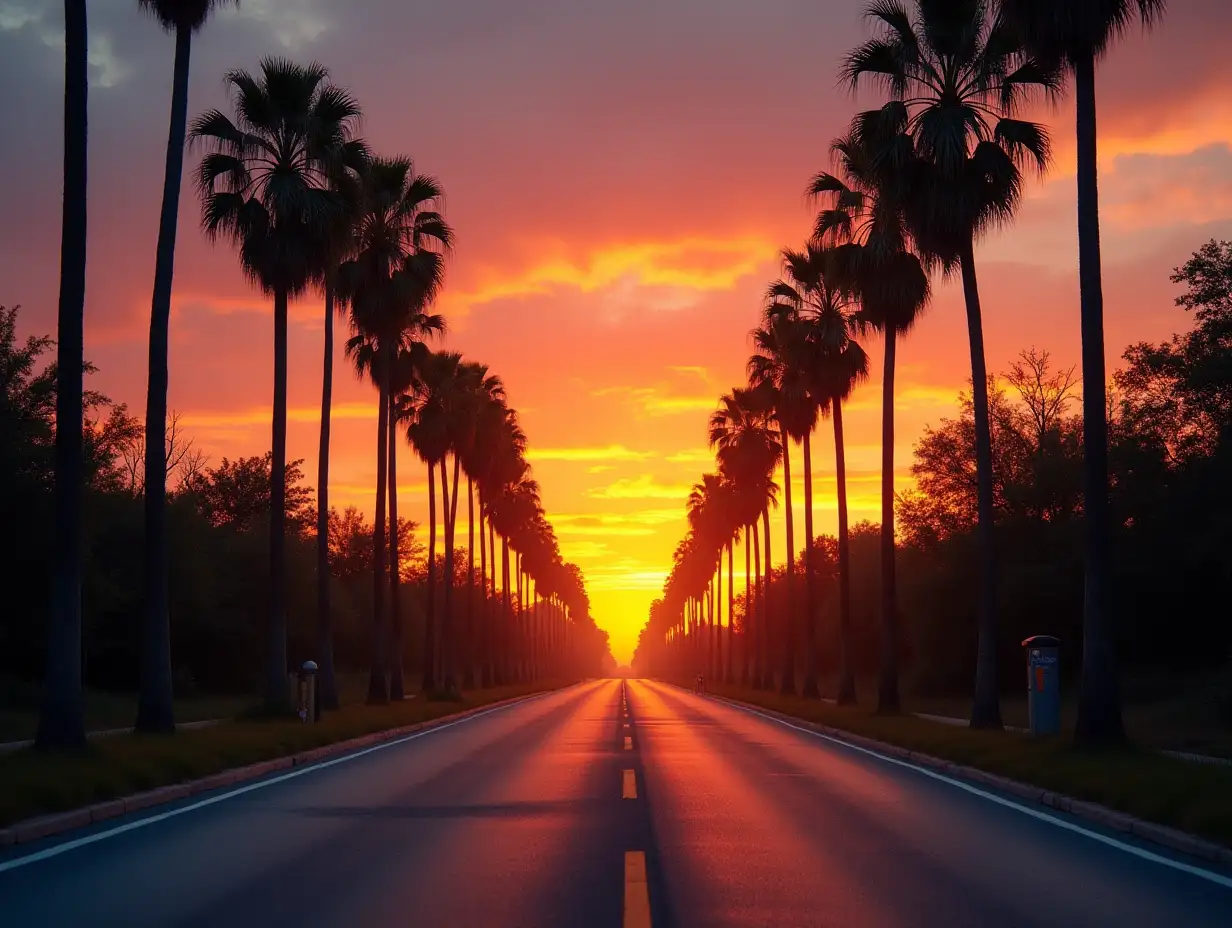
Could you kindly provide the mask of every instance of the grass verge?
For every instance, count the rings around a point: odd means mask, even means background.
[[[353,705],[325,715],[318,725],[306,725],[298,721],[235,721],[167,736],[123,735],[92,742],[83,753],[71,755],[44,754],[29,748],[0,756],[0,827],[38,815],[71,810],[83,806],[189,780],[377,732],[437,719],[498,701],[556,688],[559,684],[538,683],[494,688],[465,693],[458,701],[433,701],[419,698],[382,706]]]
[[[1034,785],[1078,799],[1096,803],[1151,821],[1180,829],[1232,847],[1232,768],[1184,762],[1133,745],[1113,750],[1083,750],[1066,739],[1041,739],[1009,732],[986,732],[935,723],[910,716],[878,716],[865,707],[838,707],[828,703],[738,687],[711,684],[712,693]]]

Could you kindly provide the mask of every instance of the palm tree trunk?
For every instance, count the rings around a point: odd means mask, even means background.
[[[1108,495],[1107,418],[1101,255],[1099,228],[1095,62],[1093,54],[1074,62],[1076,103],[1079,270],[1081,297],[1084,471],[1084,522],[1086,534],[1086,565],[1081,682],[1075,738],[1083,744],[1120,742],[1124,739],[1115,638],[1115,624],[1110,612],[1110,536]]]
[[[795,607],[794,574],[794,520],[792,504],[792,490],[790,456],[790,437],[784,429],[779,428],[783,452],[786,549],[786,572],[784,580],[785,608],[782,625],[782,659],[780,692],[785,695],[796,695],[795,676],[796,672],[795,649],[797,637],[797,620]]]
[[[851,616],[848,511],[845,468],[845,448],[841,402],[836,398],[832,404],[832,414],[836,455],[836,480],[838,515],[839,603],[839,682],[837,700],[840,705],[854,705],[857,700],[852,661],[853,651]]]
[[[877,712],[882,713],[898,713],[900,709],[897,668],[896,614],[897,606],[895,567],[894,518],[894,387],[896,335],[893,325],[887,325],[885,333],[885,346],[883,388],[882,459],[882,522],[880,536],[880,553],[881,595],[880,599],[881,649],[881,668]]]
[[[975,266],[973,243],[969,241],[960,259],[968,325],[972,372],[977,482],[978,535],[980,551],[980,588],[977,618],[978,637],[975,691],[970,720],[971,728],[998,729],[1003,727],[1000,713],[997,679],[997,580],[995,543],[991,431],[989,417],[988,380],[985,361],[981,310]]]
[[[36,742],[42,749],[76,749],[86,745],[82,700],[81,580],[83,451],[82,442],[83,344],[87,215],[87,17],[85,0],[65,0],[65,69],[62,230],[57,349],[55,462],[55,537],[52,602],[48,625],[45,691]]]
[[[481,624],[479,635],[481,642],[480,650],[481,670],[480,686],[487,687],[494,684],[492,639],[491,602],[489,595],[488,577],[487,534],[491,530],[486,515],[482,486],[478,488],[479,500],[479,543],[481,562],[480,574],[482,593],[480,601],[483,610],[478,620]]]
[[[318,467],[318,500],[316,548],[318,581],[318,650],[319,654],[318,703],[323,710],[335,710],[339,706],[333,651],[331,597],[332,576],[329,555],[329,476],[332,397],[332,378],[334,343],[334,290],[332,280],[327,280],[325,287],[325,301],[323,376]]]
[[[489,640],[492,649],[490,652],[495,683],[502,684],[508,682],[506,672],[507,668],[504,663],[503,632],[503,622],[498,614],[500,603],[497,597],[497,564],[495,550],[495,534],[491,520],[491,514],[489,511],[488,528],[489,562],[491,573],[491,581],[492,599],[488,617],[489,629]]]
[[[447,458],[443,456],[440,463],[444,531],[445,539],[443,589],[443,604],[440,642],[442,689],[446,695],[453,695],[456,691],[456,681],[453,664],[454,632],[452,606],[453,574],[453,527],[451,523],[451,511]]]
[[[465,669],[462,685],[464,689],[473,689],[476,684],[475,664],[476,648],[475,595],[475,564],[474,553],[475,543],[474,488],[471,474],[467,473],[468,554],[467,573],[467,612],[465,654]]]
[[[502,626],[503,630],[502,639],[506,643],[502,650],[502,661],[504,668],[502,676],[504,680],[512,682],[513,670],[511,663],[513,657],[510,645],[512,640],[511,627],[512,621],[510,597],[510,571],[509,548],[507,539],[502,535],[501,541],[502,557],[502,595],[503,617]]]
[[[820,698],[817,670],[818,666],[816,588],[813,542],[813,492],[811,446],[811,430],[802,437],[805,499],[805,542],[803,560],[805,579],[806,603],[804,620],[805,628],[805,669],[802,696],[811,699]]]
[[[767,689],[774,689],[774,676],[772,656],[772,626],[770,594],[770,586],[773,575],[770,529],[769,509],[768,505],[762,512],[762,529],[764,537],[764,566],[762,588],[762,600],[763,604],[760,641],[762,685]]]
[[[388,400],[388,448],[389,462],[388,485],[389,527],[389,579],[390,601],[389,608],[390,630],[390,645],[388,653],[389,699],[400,701],[405,698],[403,671],[403,634],[400,605],[400,572],[399,527],[397,504],[397,433],[396,400],[391,391]]]
[[[456,525],[460,479],[460,459],[456,453],[453,456],[453,480],[448,513],[448,527],[447,576],[448,582],[445,590],[446,604],[445,612],[449,622],[449,633],[445,641],[444,655],[446,660],[445,675],[445,689],[448,694],[456,695],[458,691],[459,634],[453,610],[453,595],[455,587],[455,569]]]
[[[749,669],[753,622],[753,592],[751,546],[751,525],[746,523],[744,527],[745,538],[746,568],[746,582],[744,592],[744,619],[741,639],[742,643],[741,652],[741,685],[749,686]]]
[[[708,650],[705,673],[707,678],[713,680],[716,656],[717,618],[716,613],[720,607],[716,599],[715,584],[713,573],[708,580],[708,587],[707,594],[708,598],[709,618],[707,641]]]
[[[734,632],[734,547],[735,541],[734,536],[728,543],[727,547],[728,563],[728,609],[727,648],[725,682],[730,685],[735,681],[733,673],[734,649],[735,645],[733,636]]]
[[[755,517],[750,526],[752,534],[754,581],[752,607],[753,622],[751,628],[752,686],[756,689],[763,688],[764,684],[761,671],[763,663],[763,642],[765,621],[764,602],[764,592],[760,536],[762,532]]]
[[[370,673],[367,700],[368,704],[382,704],[388,702],[385,643],[386,539],[386,484],[388,469],[388,421],[390,405],[388,400],[389,368],[387,353],[384,348],[379,348],[375,361],[379,366],[378,377],[378,394],[377,480],[373,540],[373,607]]]
[[[268,711],[278,714],[290,712],[291,704],[287,657],[285,525],[288,336],[288,294],[284,290],[275,293],[274,388],[272,440],[270,536],[269,541],[271,614],[269,632],[270,636],[266,682],[266,703]]]
[[[427,462],[429,510],[429,542],[428,549],[425,606],[425,623],[423,653],[421,659],[421,688],[423,693],[432,694],[436,687],[436,651],[437,645],[435,607],[436,598],[435,583],[436,520],[435,462]]]
[[[714,680],[722,680],[724,664],[723,655],[723,557],[724,551],[722,546],[719,551],[716,575],[716,608],[718,619],[716,627],[716,661],[712,668]],[[730,624],[730,611],[727,620]]]
[[[145,598],[139,699],[135,729],[144,732],[171,732],[175,731],[170,650],[168,533],[166,503],[167,458],[165,453],[167,406],[169,323],[180,189],[183,167],[191,41],[191,29],[177,28],[171,108],[151,314],[145,431],[144,492],[145,537]]]

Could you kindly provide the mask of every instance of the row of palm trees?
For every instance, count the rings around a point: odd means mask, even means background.
[[[868,358],[856,338],[872,330],[884,337],[879,711],[899,711],[894,538],[894,379],[897,344],[929,305],[933,275],[960,276],[967,316],[973,390],[980,560],[972,727],[1000,728],[992,461],[982,314],[974,247],[981,235],[1012,220],[1029,172],[1044,172],[1052,154],[1047,128],[1019,116],[1031,96],[1057,97],[1072,75],[1077,99],[1078,227],[1084,403],[1086,582],[1082,680],[1077,737],[1087,743],[1123,738],[1109,591],[1107,435],[1096,169],[1095,64],[1135,18],[1149,27],[1163,13],[1164,0],[956,0],[949,2],[875,0],[865,10],[876,34],[846,55],[840,73],[853,90],[869,83],[886,94],[882,106],[856,114],[846,134],[831,144],[835,171],[816,174],[807,190],[821,204],[808,246],[783,253],[784,278],[770,285],[749,366],[749,384],[725,396],[711,421],[710,438],[718,450],[718,474],[705,476],[690,498],[690,527],[660,601],[656,601],[644,641],[708,655],[731,678],[732,549],[743,528],[746,556],[745,618],[746,679],[759,687],[773,684],[768,640],[769,511],[779,491],[772,478],[781,462],[786,496],[787,590],[795,573],[790,453],[792,440],[802,443],[805,493],[804,608],[789,602],[782,669],[782,689],[795,690],[794,622],[804,625],[804,695],[817,696],[810,435],[822,415],[834,423],[839,525],[840,703],[856,699],[852,669],[842,404],[868,372]],[[728,558],[728,644],[725,664],[720,635],[723,550]],[[763,570],[758,535],[765,539]]]
[[[187,94],[191,39],[224,0],[138,0],[176,39],[171,115],[151,317],[145,448],[161,448],[166,442],[169,325],[179,199],[186,141],[205,150],[195,173],[205,234],[233,244],[246,277],[273,301],[274,351],[269,547],[270,601],[264,702],[272,713],[288,712],[286,593],[286,447],[289,302],[315,291],[324,301],[324,352],[317,527],[322,705],[337,705],[330,618],[328,500],[334,314],[345,309],[352,329],[346,355],[378,388],[378,485],[373,547],[373,645],[369,701],[403,696],[396,472],[397,427],[428,466],[431,510],[423,674],[424,689],[452,694],[460,685],[525,680],[561,667],[570,647],[572,616],[590,621],[581,571],[563,561],[524,456],[526,441],[498,378],[456,354],[431,351],[425,342],[445,329],[444,319],[430,312],[455,235],[441,213],[442,188],[403,157],[377,158],[357,134],[361,106],[319,66],[266,58],[256,75],[239,69],[227,75],[234,116],[213,109],[188,123]],[[47,749],[84,745],[80,654],[81,428],[57,428],[55,596],[49,630],[46,696],[37,742]],[[86,12],[84,0],[66,0],[65,188],[58,354],[58,424],[80,423],[85,266]],[[165,457],[150,453],[145,459],[145,593],[138,731],[173,731]],[[454,550],[460,474],[467,479],[469,577],[464,639],[454,621]],[[439,470],[444,548],[441,611],[437,614],[435,477]],[[502,539],[501,617],[479,625],[497,591],[495,538]],[[477,511],[482,596],[476,597],[474,542]]]

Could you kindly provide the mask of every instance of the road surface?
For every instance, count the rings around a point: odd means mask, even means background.
[[[1071,819],[949,783],[712,699],[646,681],[597,681],[528,700],[326,766],[298,768],[230,793],[207,794],[0,855],[0,926],[448,926],[454,928],[809,926],[880,928],[986,926],[1227,926],[1232,923],[1232,877]]]

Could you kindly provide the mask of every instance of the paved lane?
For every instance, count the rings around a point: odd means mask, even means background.
[[[1035,819],[916,772],[863,755],[720,702],[655,683],[635,681],[629,684],[630,703],[665,896],[660,902],[675,926],[835,926],[839,928],[993,928],[1040,926],[1190,928],[1232,925],[1232,890],[1143,859],[1093,839]]]
[[[626,852],[645,842],[644,804],[622,800],[622,770],[629,766],[620,731],[620,683],[606,681],[575,686],[325,769],[315,771],[0,874],[0,925],[5,926],[329,926],[401,925],[500,928],[621,925]]]
[[[723,703],[655,683],[602,681],[546,695],[329,766],[314,768],[196,809],[200,796],[169,808],[186,810],[157,822],[136,816],[0,855],[0,927],[36,926],[327,926],[410,925],[425,928],[722,928],[728,926],[895,928],[1038,926],[1232,926],[1232,889],[1140,857],[924,775],[828,742]],[[19,862],[92,834],[107,837],[37,861]],[[147,822],[119,835],[112,828]]]

